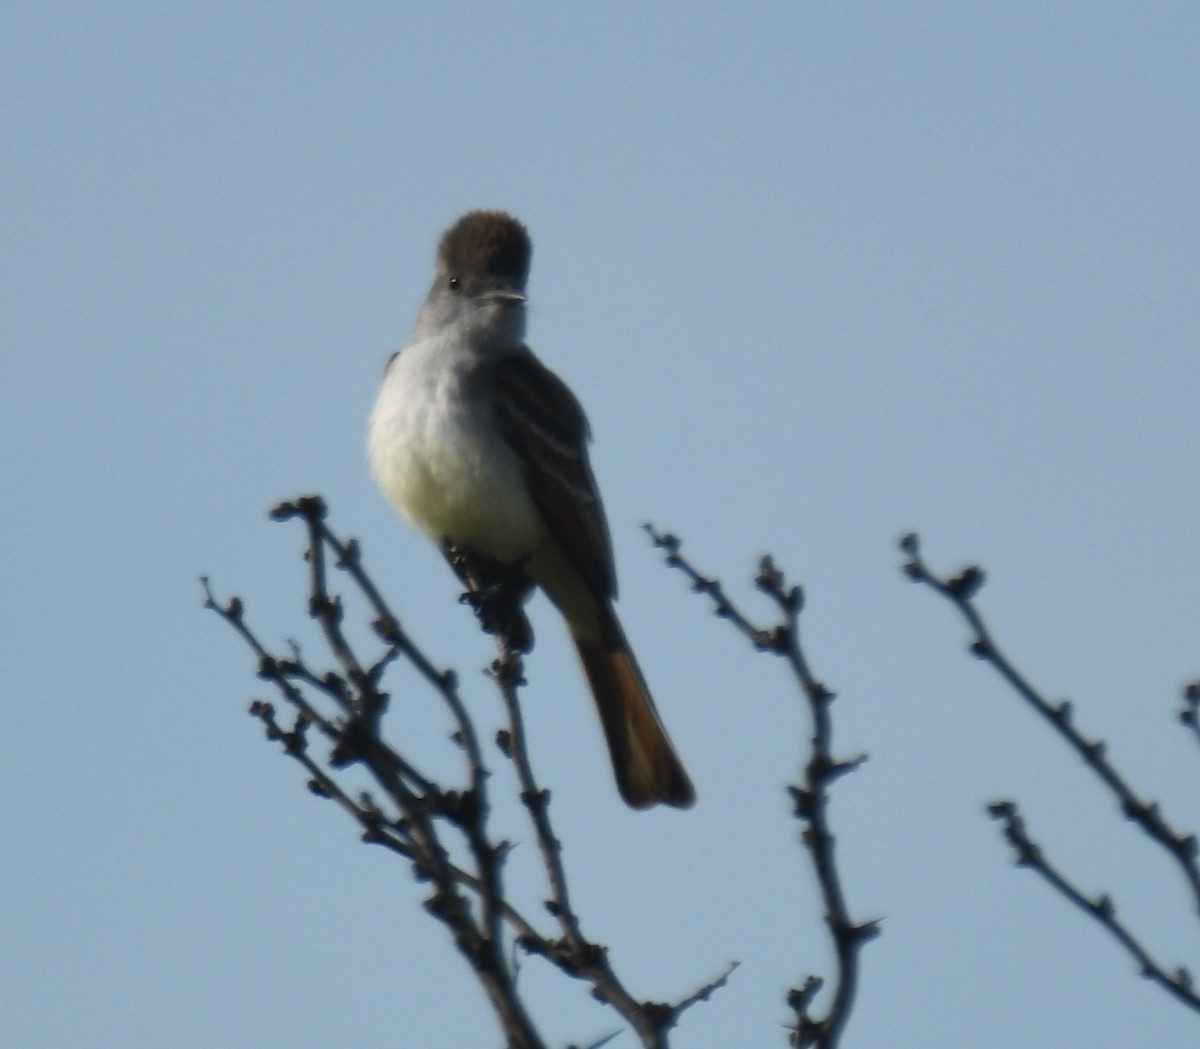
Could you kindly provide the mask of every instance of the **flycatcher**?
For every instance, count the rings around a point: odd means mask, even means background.
[[[636,809],[661,803],[684,808],[694,803],[694,790],[659,717],[612,605],[617,591],[611,541],[587,453],[590,431],[584,412],[567,386],[541,363],[525,343],[525,289],[533,246],[523,225],[505,212],[473,211],[460,218],[440,239],[434,280],[408,343],[390,359],[370,422],[369,448],[374,477],[399,514],[433,539],[455,566],[460,553],[496,565],[508,579],[516,579],[519,601],[539,585],[563,615],[597,706],[621,796]],[[510,634],[526,650],[533,642],[526,625]],[[470,586],[479,586],[479,576],[458,569]]]

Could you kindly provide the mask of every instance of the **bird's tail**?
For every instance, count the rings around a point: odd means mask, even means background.
[[[682,808],[691,806],[695,799],[694,789],[659,717],[639,668],[614,613],[608,610],[600,641],[591,641],[572,635],[596,704],[608,746],[618,787],[623,798],[631,807],[641,809],[660,803]]]

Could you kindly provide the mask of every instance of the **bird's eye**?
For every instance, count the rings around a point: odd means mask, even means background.
[[[448,278],[448,286],[451,291],[458,292],[461,288],[461,279],[455,275]]]

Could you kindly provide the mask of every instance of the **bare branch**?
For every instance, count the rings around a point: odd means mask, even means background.
[[[1164,816],[1158,803],[1146,801],[1138,795],[1108,757],[1105,741],[1088,739],[1073,723],[1071,702],[1050,703],[1015,667],[998,647],[973,600],[985,581],[984,570],[972,565],[954,577],[940,578],[930,571],[920,553],[918,536],[909,533],[899,543],[908,558],[903,570],[912,580],[926,585],[954,605],[974,634],[969,647],[972,654],[990,664],[1013,689],[1063,738],[1117,800],[1119,810],[1175,861],[1191,891],[1195,908],[1200,912],[1200,867],[1197,863],[1197,836],[1176,831]],[[1200,1000],[1192,993],[1190,978],[1182,968],[1174,978],[1167,975],[1130,931],[1115,919],[1116,909],[1107,895],[1092,902],[1044,860],[1041,850],[1025,835],[1023,823],[1013,802],[998,802],[989,809],[993,817],[1003,821],[1006,838],[1018,853],[1018,863],[1036,869],[1058,892],[1103,925],[1140,964],[1143,974],[1168,989],[1177,999],[1194,1008],[1200,1008]],[[1186,723],[1195,718],[1200,690],[1190,686],[1185,695],[1187,706],[1181,718]]]
[[[507,922],[519,936],[531,935],[536,927],[503,899],[501,873],[507,845],[489,841],[487,829],[487,773],[474,727],[458,694],[454,675],[440,672],[412,645],[359,565],[356,545],[342,543],[326,527],[324,501],[308,497],[275,508],[274,520],[303,519],[310,537],[305,556],[310,572],[309,612],[318,622],[340,671],[321,675],[307,667],[294,646],[291,659],[273,657],[245,623],[239,599],[220,607],[206,586],[206,604],[234,627],[260,659],[260,675],[275,685],[285,702],[297,710],[297,722],[290,731],[279,724],[270,705],[258,702],[250,709],[264,724],[269,738],[283,742],[285,753],[304,766],[313,794],[333,799],[363,827],[363,841],[383,845],[408,860],[418,880],[432,885],[425,909],[449,928],[456,946],[474,970],[513,1049],[543,1049],[544,1044],[519,997],[500,926]],[[378,732],[389,696],[378,688],[383,671],[396,658],[404,658],[418,669],[448,708],[457,727],[454,738],[465,757],[468,786],[453,789],[433,783],[383,740]],[[371,663],[359,659],[342,630],[343,601],[329,592],[325,566],[325,549],[333,551],[336,565],[350,575],[376,613],[376,630],[389,648]],[[368,794],[356,800],[337,781],[337,771],[353,763],[368,771],[393,810],[385,812]],[[451,861],[444,833],[457,829],[469,842],[475,870],[465,871]],[[324,763],[310,755],[304,737],[308,724],[316,724],[334,746]],[[336,713],[327,716],[318,708],[321,700],[330,701]]]
[[[610,1004],[632,1025],[646,1049],[667,1049],[667,1034],[683,1011],[723,985],[729,973],[675,1005],[638,1001],[625,988],[609,964],[605,948],[587,940],[571,904],[560,844],[549,821],[549,792],[534,780],[517,693],[524,682],[521,658],[514,641],[524,621],[518,604],[522,587],[498,587],[496,593],[475,593],[472,602],[488,630],[496,634],[501,652],[491,671],[504,702],[509,726],[499,735],[500,750],[515,763],[523,803],[533,824],[548,884],[547,909],[558,923],[559,935],[549,937],[507,900],[503,872],[510,845],[490,832],[489,771],[485,764],[478,729],[458,691],[456,674],[437,669],[410,639],[363,568],[358,543],[339,539],[327,526],[325,502],[312,496],[278,505],[270,514],[275,521],[302,519],[308,534],[309,615],[316,620],[337,670],[315,670],[294,643],[285,657],[272,654],[245,621],[243,604],[237,597],[221,605],[204,579],[205,604],[231,626],[256,655],[259,677],[270,683],[296,715],[290,727],[280,721],[272,704],[258,699],[250,707],[270,738],[304,768],[312,794],[334,801],[361,826],[363,842],[381,845],[407,861],[417,879],[433,886],[425,909],[448,928],[457,948],[469,962],[495,1010],[510,1049],[542,1049],[543,1043],[517,991],[518,961],[510,947],[547,959],[566,975],[589,982],[594,997]],[[387,668],[399,659],[412,664],[446,706],[455,727],[452,738],[464,760],[462,785],[440,784],[419,770],[417,762],[385,741],[381,730],[389,699],[381,684]],[[374,629],[385,648],[370,660],[360,657],[344,632],[345,602],[330,587],[327,558],[347,576],[371,609]],[[352,764],[368,772],[383,803],[371,793],[354,794],[339,782],[340,772]],[[450,861],[450,835],[457,835],[471,856],[466,867]],[[314,756],[307,737],[313,727],[332,746],[327,757]]]
[[[799,641],[799,616],[804,604],[802,588],[788,585],[770,557],[763,557],[754,583],[774,602],[782,617],[779,624],[769,629],[757,626],[731,602],[719,581],[704,575],[682,556],[680,539],[646,524],[645,529],[656,546],[665,551],[666,564],[685,573],[695,591],[712,599],[716,616],[729,620],[758,650],[772,652],[785,658],[809,705],[812,722],[811,751],[800,782],[789,787],[795,817],[802,822],[802,839],[810,854],[822,896],[826,922],[832,938],[837,968],[831,1002],[823,1017],[813,1016],[813,1001],[825,981],[814,975],[788,993],[787,1001],[796,1018],[790,1041],[799,1049],[836,1049],[853,1007],[859,977],[859,959],[862,946],[880,932],[876,922],[858,923],[850,918],[836,862],[835,841],[828,814],[829,788],[838,777],[858,767],[867,758],[864,754],[847,759],[835,759],[832,752],[832,722],[830,710],[835,695],[813,676]]]
[[[1102,740],[1090,740],[1074,726],[1070,700],[1051,705],[1020,673],[997,646],[972,599],[985,582],[983,569],[971,566],[954,578],[942,579],[930,572],[920,555],[918,536],[908,534],[901,542],[901,548],[910,557],[903,570],[912,580],[923,583],[948,600],[959,611],[975,634],[969,648],[972,654],[993,666],[1005,680],[1072,748],[1116,798],[1123,815],[1134,822],[1175,860],[1191,889],[1196,910],[1200,914],[1200,867],[1197,862],[1198,843],[1195,835],[1176,832],[1162,814],[1158,803],[1145,801],[1137,794],[1107,757],[1107,744]]]
[[[1105,893],[1091,900],[1045,858],[1044,850],[1028,836],[1023,819],[1013,801],[999,801],[988,806],[988,814],[1002,823],[1005,837],[1016,853],[1016,865],[1027,867],[1041,876],[1061,895],[1106,929],[1138,963],[1142,976],[1155,982],[1184,1004],[1200,1012],[1200,999],[1192,985],[1192,979],[1187,969],[1179,967],[1173,975],[1153,959],[1149,951],[1118,918],[1116,907],[1110,896]]]

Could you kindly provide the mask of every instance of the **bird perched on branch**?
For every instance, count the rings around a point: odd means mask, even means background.
[[[617,588],[611,544],[601,502],[587,456],[589,429],[583,410],[567,386],[539,361],[524,341],[531,242],[523,224],[504,212],[473,211],[460,218],[440,239],[434,280],[408,343],[389,362],[370,422],[370,455],[374,477],[398,513],[436,542],[485,608],[489,591],[508,591],[511,614],[491,623],[517,647],[528,651],[533,637],[520,606],[536,584],[564,616],[599,713],[619,789],[627,804],[639,809],[661,803],[684,808],[694,803],[694,789],[669,738],[613,608]]]

